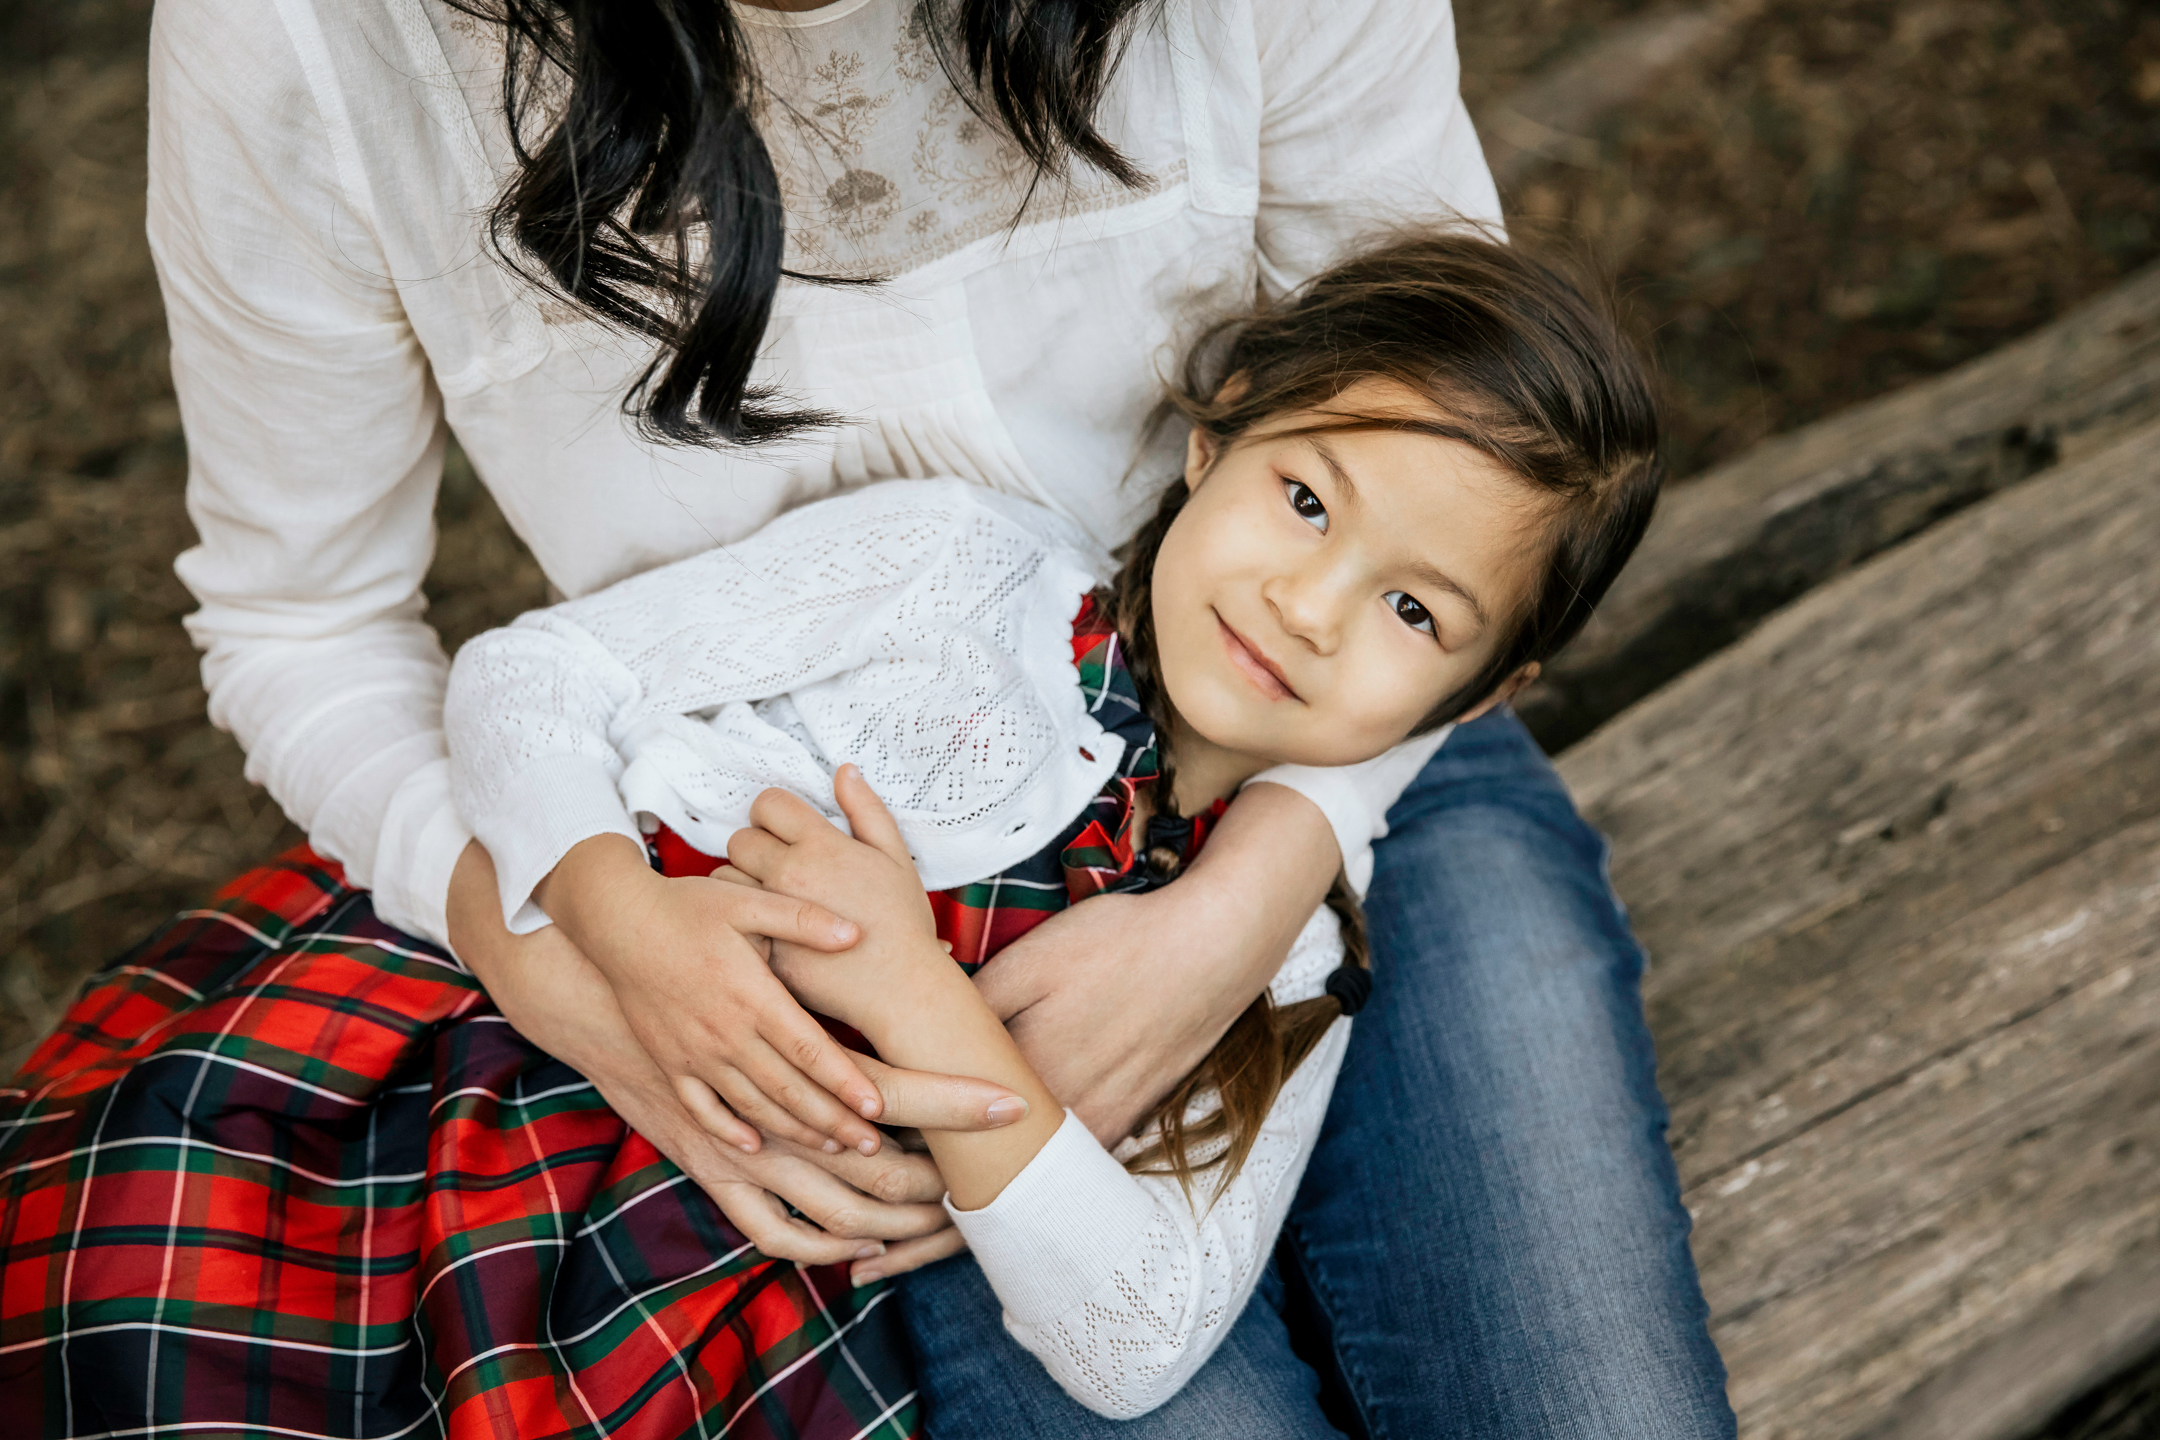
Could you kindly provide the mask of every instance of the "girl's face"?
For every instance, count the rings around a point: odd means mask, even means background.
[[[1339,765],[1366,760],[1400,742],[1440,701],[1470,682],[1488,661],[1537,579],[1550,504],[1495,460],[1462,443],[1391,430],[1354,430],[1287,436],[1281,432],[1343,415],[1433,417],[1431,403],[1393,382],[1364,380],[1324,408],[1271,419],[1218,454],[1213,439],[1196,430],[1187,456],[1190,499],[1164,539],[1151,581],[1162,682],[1183,724],[1216,747],[1268,763]],[[1481,714],[1533,677],[1533,665],[1463,718]]]

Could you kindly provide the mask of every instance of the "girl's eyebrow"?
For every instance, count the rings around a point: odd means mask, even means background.
[[[1418,561],[1408,567],[1411,574],[1436,589],[1454,595],[1468,605],[1481,631],[1489,624],[1487,612],[1474,594],[1428,562]]]
[[[1320,434],[1312,434],[1307,437],[1312,447],[1326,465],[1337,484],[1345,493],[1346,497],[1354,502],[1358,499],[1357,486],[1324,436]]]
[[[1408,567],[1410,573],[1435,590],[1456,596],[1469,607],[1481,631],[1489,624],[1488,614],[1479,599],[1468,589],[1428,562],[1418,561]],[[1357,486],[1324,436],[1316,434],[1308,437],[1313,449],[1320,457],[1347,498],[1357,502]]]

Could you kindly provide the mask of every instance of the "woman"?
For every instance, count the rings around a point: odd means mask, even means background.
[[[167,0],[154,31],[151,234],[167,299],[201,545],[181,558],[215,716],[249,748],[250,770],[399,927],[452,946],[523,1035],[572,1065],[767,1253],[823,1263],[863,1251],[857,1279],[908,1272],[957,1249],[920,1165],[781,1143],[855,1134],[842,1107],[879,1101],[830,1047],[749,1073],[711,1071],[698,1053],[695,973],[573,951],[552,926],[518,937],[503,928],[488,861],[449,804],[439,717],[444,660],[418,598],[445,433],[452,430],[557,588],[572,594],[748,532],[781,509],[870,478],[951,473],[1045,501],[1107,541],[1123,535],[1176,436],[1146,437],[1149,360],[1259,285],[1279,294],[1375,220],[1445,210],[1492,220],[1498,205],[1457,92],[1450,14],[1428,0],[975,4],[921,11],[890,0],[728,7],[711,0],[620,0],[477,14],[416,0]],[[1240,796],[1209,847],[1233,858],[1150,896],[1108,897],[1043,925],[984,972],[983,988],[1052,1087],[1103,1137],[1120,1135],[1262,989],[1342,854],[1385,832],[1369,894],[1378,981],[1265,1295],[1184,1393],[1122,1434],[1442,1434],[1729,1435],[1635,986],[1641,960],[1602,878],[1601,850],[1515,720],[1496,714],[1426,755],[1386,757],[1359,781],[1289,774]],[[1093,1421],[1011,1351],[980,1275],[964,1257],[910,1274],[901,1294],[935,1435],[1095,1434]],[[985,1091],[904,1076],[951,1110],[986,1109]],[[1148,944],[1167,922],[1216,942],[1170,959]],[[487,251],[487,211],[507,255],[546,285],[522,284]],[[710,1092],[780,1141],[752,1141]]]

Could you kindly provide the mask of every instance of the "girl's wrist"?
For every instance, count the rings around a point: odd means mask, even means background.
[[[658,878],[638,845],[618,834],[600,834],[576,843],[534,888],[533,899],[566,936],[590,954],[596,953],[586,942],[595,916],[611,916],[618,927],[635,897]]]
[[[881,1000],[862,1018],[861,1031],[887,1063],[906,1068],[961,1073],[950,1063],[952,1045],[966,1035],[1004,1034],[1003,1027],[964,972],[939,945],[926,941],[918,953],[913,949],[889,970],[889,983]]]

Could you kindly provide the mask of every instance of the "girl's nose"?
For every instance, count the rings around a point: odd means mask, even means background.
[[[1320,655],[1332,654],[1340,641],[1343,609],[1340,579],[1326,567],[1280,571],[1263,583],[1262,593],[1286,633]]]

